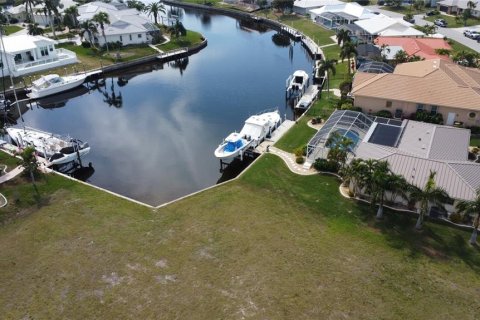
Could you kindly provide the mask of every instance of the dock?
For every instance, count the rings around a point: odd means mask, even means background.
[[[181,48],[179,49],[173,50],[162,53],[161,52],[158,56],[157,54],[157,59],[162,60],[166,59],[170,57],[182,57],[182,56],[187,54],[188,53],[188,49],[186,48]]]
[[[281,124],[272,134],[270,138],[266,139],[253,150],[257,153],[263,154],[263,153],[267,152],[267,148],[275,143],[295,124],[295,121],[289,120],[284,120]]]
[[[318,94],[319,90],[317,85],[310,85],[297,103],[294,108],[296,109],[300,109],[305,110],[311,105],[316,98]]]

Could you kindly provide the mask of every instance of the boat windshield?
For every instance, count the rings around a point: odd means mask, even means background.
[[[226,147],[225,145],[224,151],[228,152],[232,152],[239,148],[241,148],[243,144],[241,139],[236,141],[232,142],[227,142]]]
[[[295,76],[295,78],[294,82],[300,84],[304,83],[303,82],[303,77],[301,76]]]

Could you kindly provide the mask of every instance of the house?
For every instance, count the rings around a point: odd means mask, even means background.
[[[378,36],[401,37],[423,37],[426,35],[424,33],[412,27],[414,26],[400,18],[394,18],[388,17],[384,15],[376,15],[368,19],[359,20],[354,22],[355,24],[363,30],[362,36],[364,41],[369,42],[373,42],[373,39]]]
[[[33,11],[33,17],[34,23],[38,23],[39,25],[46,26],[50,25],[53,16],[49,16],[45,8],[45,6],[41,1],[32,7]],[[14,18],[20,20],[18,21],[24,22],[27,18],[26,13],[26,9],[25,4],[20,4],[20,5],[8,8],[5,11],[7,18],[10,19]],[[60,0],[60,5],[58,9],[59,14],[63,14],[66,8],[77,5],[76,1],[70,0]]]
[[[92,19],[98,12],[105,12],[109,15],[110,24],[105,25],[105,33],[106,41],[110,43],[114,42],[118,42],[124,45],[151,43],[160,32],[159,28],[154,25],[147,17],[142,15],[135,9],[128,8],[125,4],[116,2],[106,3],[97,1],[78,6],[79,15],[78,20],[81,22]],[[105,40],[99,27],[98,33],[92,40],[101,46],[105,44]]]
[[[298,14],[305,15],[309,14],[310,10],[319,8],[323,7],[327,5],[334,5],[343,4],[343,2],[338,0],[295,0],[294,3],[293,8],[293,12],[297,13]]]
[[[418,111],[422,111],[432,115],[440,114],[445,124],[449,125],[480,126],[480,70],[461,66],[457,64],[440,59],[434,59],[401,64],[397,65],[393,73],[374,74],[357,72],[354,78],[352,92],[354,99],[354,105],[361,108],[364,112],[372,114],[382,110],[388,110],[398,118],[409,117],[413,115]]]
[[[358,20],[362,20],[371,18],[377,15],[373,13],[373,12],[363,7],[355,2],[345,3],[338,4],[326,5],[318,9],[314,9],[309,11],[312,20],[317,23],[329,29],[336,29],[341,26],[351,24]]]
[[[310,159],[325,158],[328,154],[328,148],[325,143],[334,131],[352,139],[353,143],[349,160],[355,158],[379,160],[388,162],[391,171],[395,174],[401,175],[411,184],[423,189],[431,171],[436,172],[435,180],[438,187],[445,189],[454,200],[473,200],[476,196],[476,191],[480,186],[480,164],[468,160],[468,149],[470,138],[470,130],[409,120],[399,120],[371,117],[359,112],[347,110],[336,110],[308,144],[307,154]],[[455,201],[446,205],[447,212],[453,212]],[[398,203],[407,204],[400,199],[397,199]]]
[[[464,11],[464,10],[468,8],[468,4],[471,0],[443,0],[436,3],[437,10],[453,15],[461,15]],[[475,0],[472,1],[472,3],[476,5],[476,7],[472,9],[472,15],[476,17],[480,17],[480,2]]]
[[[385,53],[393,59],[395,55],[392,51],[398,52],[397,47],[406,52],[410,56],[415,55],[425,59],[441,59],[451,61],[448,55],[441,55],[436,52],[437,49],[453,50],[452,48],[445,39],[435,38],[417,38],[397,37],[379,36],[374,41],[377,46],[386,48]]]
[[[55,48],[56,41],[42,36],[19,35],[15,36],[3,36],[3,47],[0,42],[0,48],[4,75],[12,74],[15,77],[27,74],[78,62],[76,55],[74,52],[61,48],[59,49]]]

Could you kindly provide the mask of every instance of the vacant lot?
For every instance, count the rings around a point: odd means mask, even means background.
[[[389,214],[384,222],[374,223],[372,208],[340,198],[336,179],[324,176],[299,177],[291,174],[277,157],[269,155],[260,159],[248,173],[238,181],[202,193],[164,208],[152,210],[116,198],[89,187],[54,176],[41,180],[40,190],[44,200],[41,207],[17,204],[17,217],[0,227],[0,313],[3,319],[87,319],[417,319],[475,319],[480,309],[480,253],[466,244],[467,233],[429,224],[423,233],[413,232],[414,221]],[[13,182],[1,189],[9,198],[16,187]],[[13,209],[8,206],[2,214]]]

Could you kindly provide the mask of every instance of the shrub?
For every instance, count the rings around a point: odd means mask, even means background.
[[[320,124],[322,122],[322,118],[318,116],[319,117],[312,118],[311,120],[312,124]]]
[[[471,152],[468,152],[468,159],[474,161],[472,160],[477,160],[477,155]]]
[[[82,47],[86,48],[90,48],[91,46],[92,45],[88,42],[86,41],[84,41],[81,43]]]
[[[296,159],[296,163],[298,164],[302,164],[306,161],[305,160],[303,156],[297,156]]]
[[[473,149],[472,147],[472,153],[477,154],[479,153],[480,149],[478,147],[474,147]]]
[[[386,110],[381,110],[379,111],[378,111],[375,115],[379,117],[388,118],[392,118],[392,113],[390,111]]]
[[[295,149],[294,153],[296,157],[302,157],[303,155],[303,149],[304,148],[300,147],[296,149]]]
[[[463,219],[462,215],[460,213],[454,212],[449,215],[449,220],[453,222],[454,223],[461,223]]]
[[[344,82],[340,83],[339,88],[340,89],[342,98],[344,98],[345,99],[347,95],[351,90],[352,86],[352,81],[346,80],[348,81],[342,81]]]
[[[480,127],[478,126],[470,126],[472,127],[468,127],[466,128],[471,130],[471,134],[480,134]]]
[[[334,172],[334,173],[338,172],[338,165],[336,162],[327,160],[328,159],[325,159],[319,158],[315,160],[314,167],[317,171],[330,172]]]
[[[15,24],[19,22],[20,21],[16,18],[10,18],[9,20],[11,24]]]
[[[413,116],[413,120],[419,121],[436,124],[443,124],[443,118],[442,114],[439,113],[433,114],[423,111],[417,111]]]

